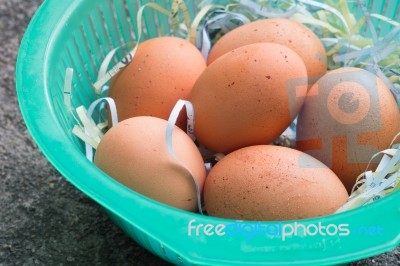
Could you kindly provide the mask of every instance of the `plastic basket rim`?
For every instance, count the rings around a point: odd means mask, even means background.
[[[104,182],[98,185],[108,193],[117,194],[114,189],[121,193],[118,197],[127,202],[134,200],[140,203],[143,208],[152,208],[155,212],[160,211],[173,215],[189,218],[196,218],[209,221],[232,222],[232,220],[204,216],[179,210],[155,201],[130,190],[112,179],[97,169],[91,163],[87,161],[83,153],[76,151],[76,146],[57,148],[56,143],[62,143],[68,139],[63,136],[61,126],[52,112],[53,108],[49,103],[51,97],[47,94],[48,88],[46,80],[48,52],[52,41],[56,36],[55,32],[68,17],[69,12],[73,11],[74,6],[79,4],[80,0],[75,0],[70,3],[66,1],[62,4],[55,1],[45,0],[31,20],[23,37],[17,59],[16,70],[16,82],[17,98],[22,116],[33,139],[49,162],[60,172],[62,176],[89,197],[114,214],[156,239],[158,238],[150,229],[136,223],[132,220],[131,210],[122,204],[115,204],[104,196],[107,193],[101,193],[90,188],[79,178],[74,178],[85,173]],[[297,220],[303,222],[324,220],[328,221],[355,215],[365,217],[374,207],[378,206],[390,212],[389,204],[395,206],[400,200],[400,193],[398,192],[375,203],[348,212],[316,218]],[[372,247],[369,251],[346,254],[341,258],[332,258],[330,262],[342,263],[378,254],[392,249],[400,244],[400,232],[391,241],[383,243],[379,246]],[[49,139],[43,136],[49,136],[49,133],[39,127],[37,121],[44,122],[49,126],[45,129],[52,129],[61,135]],[[61,151],[71,156],[68,161],[60,161],[56,154]],[[33,95],[41,97],[48,101],[41,104],[27,99]],[[205,263],[202,259],[188,256],[187,260],[197,264]],[[27,53],[34,43],[39,53],[35,55]],[[55,19],[59,22],[51,25],[45,23],[49,18]],[[37,28],[41,28],[40,32],[45,34],[45,38],[37,36]],[[170,249],[180,254],[184,252],[170,245]],[[32,70],[32,76],[27,77],[27,70]],[[66,163],[76,166],[67,168]],[[37,86],[44,89],[31,90]],[[383,214],[381,219],[386,220]],[[400,212],[400,207],[395,212]],[[38,63],[40,57],[42,61]],[[35,81],[32,86],[33,78]],[[214,261],[210,258],[209,262]],[[314,262],[323,262],[319,260]]]

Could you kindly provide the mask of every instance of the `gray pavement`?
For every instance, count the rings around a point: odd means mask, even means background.
[[[139,246],[110,221],[108,217],[100,207],[66,181],[60,175],[45,159],[29,135],[20,114],[16,98],[14,77],[16,56],[23,33],[31,17],[42,0],[0,0],[0,265],[169,265]],[[352,265],[400,265],[400,247],[397,250],[351,264]]]

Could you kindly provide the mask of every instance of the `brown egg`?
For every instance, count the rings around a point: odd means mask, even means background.
[[[366,70],[355,68],[342,68],[330,72],[320,79],[308,92],[306,101],[299,115],[297,127],[297,148],[308,153],[321,161],[331,168],[339,177],[349,192],[354,186],[357,176],[366,170],[368,164],[373,154],[389,147],[392,140],[400,130],[400,114],[393,96],[390,91],[380,79]],[[376,164],[372,164],[370,169],[376,169]]]
[[[196,47],[189,42],[183,39],[175,37],[158,37],[144,42],[139,45],[133,61],[111,80],[109,96],[115,100],[120,121],[136,116],[152,116],[167,119],[174,106],[179,99],[187,99],[195,82],[206,66],[205,61],[201,54]],[[179,125],[183,125],[181,120]]]
[[[191,211],[197,211],[197,194],[194,181],[187,169],[189,169],[197,181],[201,190],[205,179],[205,168],[201,155],[193,141],[179,128],[175,127],[173,133],[173,146],[175,154],[180,162],[175,161],[168,152],[166,146],[166,133],[167,121],[152,117],[134,117],[121,122],[107,132],[99,145],[95,155],[94,163],[107,174],[133,190],[153,199],[180,209]]]
[[[289,125],[300,110],[307,91],[307,77],[306,69],[302,60],[295,52],[285,46],[269,43],[258,43],[241,47],[226,54],[207,67],[197,81],[192,91],[190,98],[195,110],[195,133],[200,143],[212,151],[226,153],[249,145],[268,144],[277,138]]]
[[[302,24],[288,19],[280,18],[274,18],[255,21],[237,28],[224,35],[213,47],[209,55],[208,64],[210,64],[222,55],[236,48],[253,43],[268,42],[284,45],[295,51],[303,60],[306,66],[309,77],[318,77],[326,73],[327,69],[327,59],[326,52],[321,42],[314,32]]]
[[[209,215],[224,218],[246,220],[284,220],[301,219],[321,216],[333,213],[347,201],[348,195],[343,185],[335,174],[318,160],[306,154],[290,148],[268,145],[258,145],[244,148],[230,153],[213,167],[206,180],[204,190],[205,207]]]

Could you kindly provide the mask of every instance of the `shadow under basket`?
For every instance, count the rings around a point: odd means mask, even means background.
[[[338,264],[356,260],[394,249],[400,242],[400,192],[395,193],[369,205],[346,212],[318,218],[298,221],[262,222],[263,227],[272,228],[269,233],[250,237],[245,234],[208,235],[201,229],[199,235],[189,224],[197,228],[201,224],[232,226],[233,220],[221,219],[183,211],[156,202],[130,190],[106,175],[86,159],[83,144],[71,133],[75,122],[64,104],[63,89],[66,69],[70,67],[74,69],[72,105],[76,107],[80,105],[88,106],[96,97],[91,84],[96,80],[99,66],[110,50],[133,40],[137,30],[135,24],[139,3],[144,5],[148,1],[124,0],[74,0],[66,1],[46,0],[33,18],[25,34],[20,48],[17,65],[16,78],[18,98],[23,117],[31,134],[45,156],[66,179],[104,208],[114,222],[143,247],[165,260],[177,264],[190,265],[287,265]],[[347,224],[349,235],[295,235],[284,237],[272,229],[288,225],[294,227],[298,223],[309,227],[334,225],[331,233],[340,225]],[[170,24],[167,18],[151,10],[146,10],[143,17],[145,32],[144,38],[151,38],[167,32]],[[380,14],[385,13],[382,6],[384,1],[366,1],[369,8]],[[389,1],[393,8],[385,8],[388,17],[395,18],[400,1]],[[198,10],[194,1],[186,1],[192,18]],[[259,222],[246,222],[246,230],[259,226]],[[171,1],[153,0],[168,9]],[[366,232],[381,227],[381,234]]]

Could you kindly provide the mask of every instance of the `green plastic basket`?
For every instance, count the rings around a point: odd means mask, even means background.
[[[347,236],[294,236],[283,241],[279,236],[259,236],[249,239],[242,235],[209,236],[203,235],[195,236],[195,230],[188,236],[188,223],[195,218],[194,224],[232,224],[232,220],[220,219],[182,211],[156,202],[128,189],[103,173],[85,158],[83,145],[71,132],[73,123],[63,101],[63,86],[66,67],[73,67],[76,74],[74,78],[75,95],[73,105],[77,106],[81,104],[88,106],[96,97],[90,85],[96,78],[98,68],[108,51],[133,39],[134,23],[139,4],[144,4],[149,1],[129,0],[72,0],[68,1],[46,0],[34,17],[27,30],[20,48],[17,65],[16,78],[18,98],[23,117],[31,134],[46,157],[63,176],[83,192],[104,207],[112,219],[117,224],[138,243],[161,258],[173,263],[187,265],[291,265],[334,264],[352,261],[381,253],[395,248],[400,242],[400,192],[395,193],[372,204],[344,213],[319,218],[298,221],[305,225],[318,224],[348,224],[351,233]],[[148,38],[159,35],[157,24],[168,27],[169,23],[165,17],[149,10],[143,15]],[[384,9],[384,1],[366,1],[368,7],[375,12],[398,20],[400,1],[390,1]],[[192,17],[196,12],[195,1],[186,1]],[[161,0],[153,0],[158,4],[168,8],[171,1]],[[382,234],[373,235],[372,231],[378,227],[382,228]],[[370,233],[354,231],[361,228],[372,228]],[[382,25],[381,33],[389,32],[390,28]],[[355,15],[362,13],[356,10]],[[273,225],[267,222],[263,225]]]

